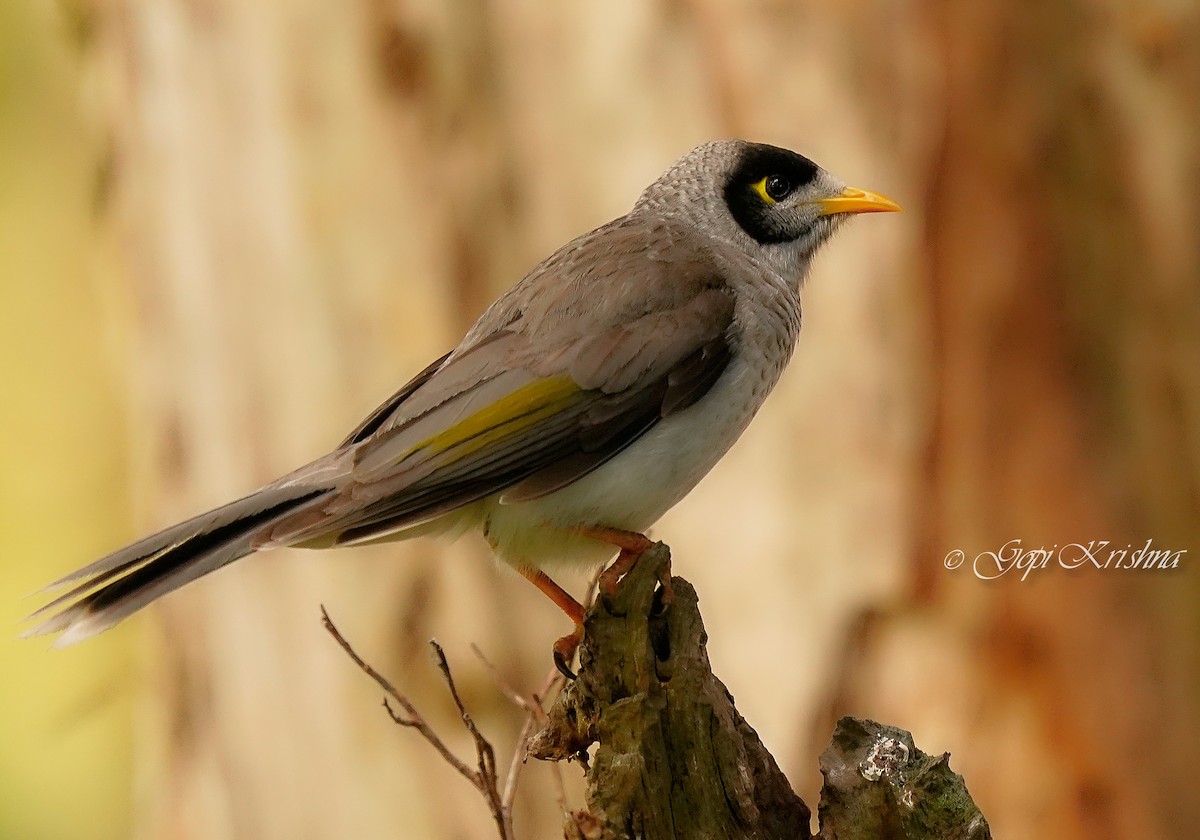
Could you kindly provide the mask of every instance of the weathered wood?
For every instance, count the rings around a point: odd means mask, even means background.
[[[655,583],[669,570],[669,550],[661,542],[653,547],[624,579],[613,599],[598,599],[586,619],[579,677],[562,692],[550,712],[551,722],[535,739],[530,752],[538,758],[565,759],[579,755],[593,743],[599,743],[588,772],[587,816],[577,815],[577,822],[589,829],[576,835],[591,838],[786,838],[807,837],[810,813],[748,724],[737,714],[731,695],[711,671],[705,648],[706,636],[698,609],[696,591],[682,578],[671,578],[672,603],[666,609]]]
[[[949,753],[933,757],[917,749],[909,732],[867,720],[845,717],[838,722],[831,743],[819,760],[824,780],[818,812],[820,821],[819,840],[918,840],[923,837],[944,840],[990,840],[990,827],[966,790],[962,777],[949,768]]]
[[[667,598],[657,584],[669,574],[669,549],[661,543],[655,545],[623,580],[612,598],[599,598],[586,619],[579,677],[561,693],[550,712],[549,724],[531,742],[530,755],[549,760],[581,759],[589,762],[586,811],[574,813],[566,829],[567,837],[592,840],[690,838],[809,838],[811,814],[749,724],[739,714],[727,689],[711,671],[696,592],[686,580],[671,576]],[[856,840],[860,838],[989,838],[988,826],[944,756],[933,758],[917,750],[908,733],[868,721],[843,718],[820,765],[826,778],[821,805],[821,840]]]

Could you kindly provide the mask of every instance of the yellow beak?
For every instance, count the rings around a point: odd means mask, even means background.
[[[854,188],[847,188],[835,196],[813,202],[820,207],[820,215],[847,214],[878,212],[895,212],[901,209],[896,203],[881,195]]]

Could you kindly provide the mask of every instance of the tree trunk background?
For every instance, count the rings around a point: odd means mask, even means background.
[[[793,366],[744,439],[704,483],[656,528],[701,596],[713,666],[804,800],[816,802],[816,759],[842,714],[891,722],[931,753],[948,751],[998,838],[1180,838],[1200,835],[1200,807],[1189,770],[1200,731],[1200,115],[1200,9],[1168,0],[757,2],[487,3],[76,0],[27,17],[30,34],[72,47],[53,54],[78,123],[56,122],[62,159],[79,159],[72,224],[47,211],[45,254],[70,238],[105,269],[3,270],[12,370],[58,341],[78,357],[19,384],[22,413],[3,409],[4,433],[31,445],[11,454],[12,539],[36,549],[7,601],[137,534],[242,493],[325,451],[403,380],[450,347],[485,305],[562,242],[628,210],[640,190],[690,146],[716,136],[742,136],[799,149],[850,182],[895,197],[904,214],[855,220],[822,254],[805,291],[805,327]],[[564,622],[529,585],[491,565],[481,540],[328,553],[279,552],[255,558],[170,598],[151,615],[63,657],[21,654],[21,675],[54,669],[54,692],[69,683],[63,663],[110,656],[116,664],[41,732],[56,744],[107,695],[136,680],[115,646],[141,648],[131,771],[110,771],[123,736],[54,762],[0,761],[1,821],[36,779],[66,804],[98,774],[132,773],[132,819],[138,838],[489,837],[490,821],[476,795],[376,710],[378,699],[323,634],[317,604],[447,732],[455,719],[423,650],[430,635],[443,642],[472,712],[506,753],[520,720],[467,651],[474,640],[515,686],[537,686]],[[971,573],[971,557],[1017,538],[1028,548],[1097,540],[1189,551],[1175,572],[1053,569],[984,583]],[[552,837],[561,823],[543,766],[529,766],[516,811],[519,836]],[[32,493],[29,475],[67,476],[95,475],[93,492]],[[63,446],[62,418],[103,412],[88,446]],[[28,49],[9,54],[13,80],[48,73]],[[50,181],[0,197],[24,219]],[[34,514],[68,505],[87,514],[67,527]],[[48,106],[9,99],[6,127]],[[86,334],[63,314],[94,297]],[[92,833],[124,837],[120,812]],[[19,162],[39,148],[36,138],[6,153]],[[952,548],[969,558],[955,571],[942,566]]]

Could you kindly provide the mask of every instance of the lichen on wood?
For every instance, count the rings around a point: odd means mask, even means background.
[[[867,720],[845,717],[838,721],[830,745],[819,759],[824,780],[818,812],[820,821],[819,840],[875,840],[933,838],[940,840],[989,840],[990,828],[967,791],[961,776],[950,770],[948,753],[933,757],[917,749],[909,732]]]

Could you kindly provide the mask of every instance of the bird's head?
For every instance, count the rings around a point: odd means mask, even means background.
[[[849,214],[898,211],[899,206],[881,195],[850,187],[806,157],[782,148],[738,140],[723,140],[700,145],[688,153],[645,190],[635,207],[686,222],[699,232],[733,243],[773,264],[785,276],[801,273],[816,250]]]

